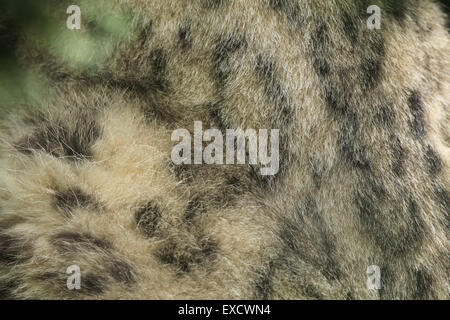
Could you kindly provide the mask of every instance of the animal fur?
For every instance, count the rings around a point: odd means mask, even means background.
[[[444,15],[434,1],[346,0],[315,1],[295,0],[104,0],[93,5],[86,1],[50,1],[49,16],[61,22],[52,39],[39,39],[31,33],[22,35],[17,51],[23,65],[37,73],[49,89],[46,98],[32,104],[32,111],[15,112],[1,123],[0,198],[0,297],[16,299],[449,299],[450,154],[450,44]],[[224,128],[280,129],[280,171],[275,177],[262,177],[256,167],[241,165],[174,165],[170,160],[172,130],[179,128],[193,129],[194,121],[203,121],[204,127]],[[83,61],[70,58],[69,43],[81,37],[93,38],[100,34],[102,41],[94,41],[94,55]],[[126,28],[119,36],[109,36],[100,26],[109,11],[123,17]],[[74,2],[82,9],[82,30],[65,29],[66,8]],[[382,290],[367,290],[366,270],[369,265],[381,266]],[[373,4],[381,7],[382,29],[368,30],[366,8]],[[73,264],[81,268],[81,290],[68,290],[66,269]]]

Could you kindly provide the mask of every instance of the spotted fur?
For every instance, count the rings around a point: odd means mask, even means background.
[[[48,81],[49,93],[42,101],[29,101],[31,111],[17,111],[1,121],[0,191],[0,297],[14,299],[202,299],[449,299],[450,153],[449,129],[450,49],[444,14],[433,0],[402,1],[202,0],[142,1],[103,0],[98,2],[49,0],[54,19],[65,19],[65,8],[71,4],[80,4],[83,14],[82,32],[57,28],[58,37],[40,39],[21,37],[15,52],[25,66]],[[174,165],[171,161],[171,131],[179,127],[193,131],[194,120],[218,129],[280,129],[280,172],[274,177],[262,177],[256,167],[244,165]],[[76,63],[57,50],[78,33],[98,39],[95,49],[103,54],[85,64]],[[105,11],[126,16],[127,34],[115,37],[102,27]],[[375,264],[381,268],[382,289],[370,291],[366,285],[366,268]],[[382,29],[368,30],[366,8],[374,3],[382,9]],[[81,290],[68,290],[66,269],[77,264],[81,271]]]

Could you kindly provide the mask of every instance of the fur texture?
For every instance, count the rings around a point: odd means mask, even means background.
[[[51,14],[62,22],[56,36],[46,41],[25,33],[17,50],[23,64],[39,73],[50,89],[46,99],[33,104],[33,112],[12,114],[1,126],[0,199],[0,295],[5,298],[106,299],[449,299],[450,154],[450,44],[443,14],[433,1],[347,0],[314,1],[292,0],[127,0],[110,0],[93,5],[80,1],[83,25],[81,31],[65,30],[67,1],[51,2]],[[192,129],[195,120],[203,120],[204,127],[280,129],[280,172],[274,177],[261,177],[257,168],[249,166],[174,165],[170,159],[172,131],[177,128]],[[93,50],[98,54],[79,64],[64,48],[79,35],[103,37]],[[123,13],[128,31],[114,38],[102,31],[101,22],[110,11]],[[382,289],[378,291],[366,289],[366,268],[371,265],[381,266]],[[366,25],[368,5],[377,4],[382,8],[382,29],[370,31]],[[76,264],[82,269],[81,291],[66,289],[67,267]]]

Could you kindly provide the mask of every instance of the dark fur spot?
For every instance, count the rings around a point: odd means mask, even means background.
[[[228,3],[228,0],[203,0],[203,6],[208,9],[217,9],[223,6],[227,3]]]
[[[408,217],[409,222],[407,227],[404,228],[408,229],[404,232],[405,242],[413,247],[417,244],[421,245],[421,241],[424,236],[425,228],[423,219],[421,209],[416,201],[412,197],[408,201],[408,206],[407,211]]]
[[[207,109],[208,112],[211,118],[213,119],[215,127],[219,129],[224,135],[225,133],[227,128],[231,128],[233,127],[222,114],[222,111],[224,107],[223,103],[219,102],[220,103],[210,103],[206,105]]]
[[[9,217],[2,217],[2,219],[0,221],[0,232],[4,232],[3,231],[14,227],[19,224],[26,222],[26,219],[22,217],[18,216],[11,216]]]
[[[151,39],[152,35],[153,23],[153,21],[151,21],[146,25],[144,26],[139,35],[139,40],[141,44],[141,46]]]
[[[146,237],[153,237],[157,228],[160,219],[162,215],[158,205],[154,202],[150,201],[143,207],[138,210],[135,215],[135,219],[137,227]]]
[[[50,124],[46,127],[34,133],[34,135],[27,137],[16,143],[16,147],[21,153],[30,154],[32,150],[42,150],[56,157],[67,157],[72,160],[78,160],[92,157],[91,147],[100,136],[100,129],[95,121],[91,121],[85,116],[76,118],[74,126],[70,128],[63,123]]]
[[[19,238],[11,235],[5,234],[0,233],[0,265],[20,264],[25,262],[30,259],[32,254],[32,250],[31,246]]]
[[[341,126],[341,132],[338,138],[341,152],[348,163],[355,167],[359,169],[366,170],[370,170],[370,158],[369,149],[360,141],[361,139],[359,132],[359,124],[358,119],[356,113],[348,112]]]
[[[380,59],[365,59],[362,63],[361,67],[363,75],[363,88],[364,90],[368,90],[373,89],[375,85],[379,83],[381,70],[382,70],[382,63]]]
[[[217,244],[213,241],[207,238],[201,238],[195,246],[190,246],[183,243],[178,243],[172,240],[171,240],[166,243],[156,252],[155,256],[163,263],[173,266],[177,272],[186,273],[190,272],[195,267],[200,266],[209,267],[215,258],[217,250]]]
[[[94,20],[88,20],[86,24],[87,29],[88,29],[91,36],[101,41],[102,39],[103,38],[104,38],[111,34],[110,33],[103,25]]]
[[[372,38],[371,36],[369,44],[370,48],[370,51],[372,56],[376,57],[376,60],[381,62],[384,57],[386,53],[385,41],[383,36],[382,33],[373,33]],[[368,58],[366,57],[366,59],[370,59]]]
[[[100,205],[96,203],[93,197],[84,193],[79,187],[74,187],[62,192],[58,191],[55,193],[56,205],[62,212],[66,214],[66,216],[70,216],[71,210],[78,208],[83,208],[88,207],[93,205],[94,207],[99,208]]]
[[[106,86],[110,87],[114,89],[119,89],[122,91],[126,91],[139,96],[145,97],[150,90],[154,90],[156,86],[154,81],[149,77],[142,79],[128,78],[128,77],[116,79],[114,75],[109,72],[91,74],[84,72],[79,76],[73,76],[68,74],[64,75],[59,75],[57,79],[54,76],[54,71],[53,74],[48,74],[48,70],[44,70],[51,79],[57,82],[63,81],[65,79],[70,79],[83,83],[87,87],[92,87],[100,85]]]
[[[183,50],[190,49],[192,45],[192,41],[191,26],[187,24],[187,25],[182,26],[179,30],[178,34],[180,41],[181,47]]]
[[[354,294],[350,291],[346,293],[346,297],[344,298],[347,300],[351,300],[349,301],[354,300],[355,300]]]
[[[89,76],[86,80],[82,80],[88,85],[94,86],[100,84],[105,84],[112,88],[117,89],[124,91],[129,91],[139,96],[145,97],[149,91],[154,90],[159,87],[155,84],[155,80],[150,77],[142,79],[132,79],[128,78],[114,79],[113,75],[107,73],[99,76]]]
[[[275,110],[271,114],[275,119],[274,124],[274,128],[280,129],[292,122],[293,114],[293,107],[291,106],[282,86],[276,75],[277,68],[272,58],[259,55],[257,59],[256,67],[256,71],[260,79],[263,81],[266,95],[271,103],[275,105]]]
[[[174,174],[176,178],[180,183],[189,185],[193,183],[194,181],[194,170],[193,166],[189,165],[182,164],[180,165],[175,165],[171,160],[168,164],[168,168],[170,172]]]
[[[385,56],[385,42],[383,36],[379,33],[375,33],[371,32],[369,37],[367,46],[368,46],[370,50],[362,60],[361,64],[362,80],[363,78],[362,87],[363,90],[369,90],[373,89],[377,86],[380,81],[381,76],[382,72],[383,63],[383,59]]]
[[[273,278],[272,280],[274,269],[274,262],[270,261],[267,267],[260,271],[260,273],[257,278],[255,282],[255,299],[258,300],[266,300],[270,299],[272,291],[273,285]]]
[[[448,210],[449,207],[450,209],[450,199],[448,191],[443,188],[440,186],[436,186],[435,188],[435,192],[441,205]]]
[[[376,107],[376,111],[374,119],[374,122],[376,126],[380,126],[388,130],[391,130],[395,122],[396,118],[392,108],[392,104],[384,102],[381,103],[381,104]]]
[[[15,293],[14,295],[15,290],[20,287],[21,282],[19,280],[15,279],[8,279],[10,280],[0,282],[0,300],[11,300],[15,298]]]
[[[369,187],[365,190],[359,190],[357,194],[356,201],[359,212],[360,217],[365,225],[371,225],[374,218],[378,213],[378,209],[377,205],[382,201],[385,196],[386,192],[383,186],[377,185],[369,181]]]
[[[343,16],[343,28],[346,35],[352,46],[355,46],[358,42],[358,32],[357,17],[352,16],[350,13],[346,12]]]
[[[272,118],[267,120],[272,124],[272,129],[280,129],[280,139],[279,143],[280,157],[280,165],[279,172],[276,177],[283,175],[286,169],[286,163],[284,159],[289,157],[289,134],[288,134],[294,118],[294,107],[290,104],[290,100],[285,91],[281,83],[276,76],[277,67],[272,57],[263,55],[258,55],[255,68],[257,74],[264,87],[265,95],[274,108],[270,114]]]
[[[214,73],[217,80],[220,88],[225,87],[231,75],[231,55],[236,52],[240,49],[246,47],[246,42],[243,36],[234,34],[228,34],[228,35],[219,39],[216,43],[213,54],[214,68]]]
[[[57,281],[62,279],[66,279],[67,277],[65,273],[61,273],[49,271],[38,275],[36,277],[37,280],[47,282],[52,282]]]
[[[323,297],[318,288],[317,288],[311,283],[305,283],[301,285],[301,290],[303,295],[306,297],[314,299],[319,300],[323,299]]]
[[[330,71],[330,67],[328,61],[325,59],[321,58],[317,58],[314,62],[314,66],[317,72],[320,76],[324,77],[328,75]]]
[[[287,219],[282,223],[282,227],[280,231],[280,236],[286,249],[290,251],[289,255],[295,256],[312,265],[318,269],[330,282],[341,278],[341,270],[335,258],[335,236],[318,210],[316,203],[311,198],[303,203],[299,203],[296,213],[298,221],[294,221]],[[314,246],[315,250],[311,251],[309,246]]]
[[[327,76],[330,72],[330,67],[329,63],[327,59],[330,44],[329,43],[330,41],[328,33],[328,29],[327,24],[321,23],[317,29],[312,39],[313,54],[314,60],[313,65],[315,69],[319,76],[323,77]]]
[[[109,242],[94,237],[90,235],[67,231],[68,232],[61,232],[55,235],[51,239],[52,243],[61,254],[73,253],[85,250],[94,251],[107,251],[111,249],[111,246]]]
[[[205,212],[205,208],[204,204],[200,201],[199,197],[196,197],[189,201],[185,211],[185,219],[189,221],[191,220],[200,213],[200,214],[204,212]]]
[[[435,151],[431,146],[428,146],[426,150],[425,158],[427,163],[428,169],[430,174],[433,176],[437,175],[442,170],[443,166],[442,160],[439,157]]]
[[[412,198],[401,201],[388,200],[385,188],[377,182],[368,179],[365,186],[360,187],[357,192],[356,201],[360,220],[367,233],[373,238],[383,251],[386,256],[390,258],[404,255],[414,249],[420,247],[424,234],[424,222],[421,216],[421,211],[416,201]],[[384,209],[386,201],[390,205],[396,207],[392,210]],[[403,210],[403,206],[408,209]]]
[[[412,298],[415,300],[419,300],[434,299],[431,295],[431,291],[433,284],[433,278],[431,274],[424,268],[423,267],[421,268],[415,272],[414,277],[416,281]]]
[[[315,158],[312,158],[311,161],[311,167],[312,171],[313,181],[316,187],[316,188],[320,188],[322,181],[323,170],[322,165],[319,159]]]
[[[67,285],[68,274],[66,274],[65,270],[62,270],[58,271],[46,271],[36,275],[33,275],[33,280],[35,280],[39,282],[42,282],[41,286],[51,286],[53,290],[62,291],[66,291],[68,290]],[[72,292],[75,296],[77,292],[77,290],[73,290]],[[83,274],[81,274],[82,278]]]
[[[208,168],[200,166],[190,166],[188,165],[184,168],[180,169],[181,173],[181,176],[185,176],[189,180],[188,184],[199,184],[220,183],[222,188],[213,190],[209,188],[193,194],[188,203],[186,208],[184,217],[187,222],[197,216],[200,216],[209,209],[221,209],[233,206],[235,203],[237,198],[242,194],[243,190],[240,186],[241,181],[237,178],[233,176],[224,176],[224,181],[216,181],[211,177],[212,180],[204,177],[210,176]]]
[[[348,105],[348,101],[345,96],[338,95],[339,90],[333,89],[329,90],[326,90],[325,97],[326,105],[329,110],[333,115],[335,119],[339,119],[347,114],[349,109]]]
[[[397,22],[402,23],[405,19],[407,15],[408,11],[408,5],[406,0],[386,0],[386,12],[394,18]]]
[[[396,298],[395,285],[398,281],[396,274],[392,269],[392,266],[388,263],[390,262],[385,262],[384,264],[380,266],[381,280],[381,288],[379,291],[380,299],[385,300],[391,300]]]
[[[87,274],[86,275],[82,274],[81,277],[81,292],[87,295],[98,295],[103,294],[107,287],[107,278],[101,275]]]
[[[44,73],[49,79],[58,83],[61,82],[68,80],[72,78],[70,74],[64,70],[64,69],[63,65],[51,60],[50,59],[51,63],[47,62],[42,62],[45,64],[45,68],[42,69]],[[48,56],[47,58],[52,58]]]
[[[324,23],[319,23],[319,24],[314,35],[312,39],[313,43],[313,46],[314,50],[323,51],[327,50],[329,45],[330,40],[329,37],[329,33],[328,26]]]
[[[231,187],[235,189],[236,191],[242,185],[241,182],[238,177],[234,176],[231,176],[226,178],[226,184]]]
[[[434,186],[434,192],[438,203],[442,209],[442,211],[447,222],[447,226],[450,230],[450,198],[449,193],[446,189],[439,185]]]
[[[275,185],[278,180],[277,178],[280,174],[281,173],[282,174],[285,168],[281,166],[283,162],[280,162],[280,170],[278,174],[274,176],[275,175],[270,175],[264,176],[260,174],[260,168],[262,168],[258,165],[250,165],[248,174],[250,179],[255,182],[262,188],[267,190],[270,189],[274,188]]]
[[[110,260],[107,260],[105,264],[107,270],[114,280],[125,285],[130,286],[136,283],[135,274],[133,267],[126,262],[119,259],[114,259]]]
[[[294,24],[295,27],[302,27],[304,19],[301,14],[301,10],[299,5],[295,1],[289,0],[269,0],[269,6],[280,14],[287,17],[290,23]]]
[[[164,49],[156,49],[151,52],[149,57],[152,68],[152,74],[149,80],[149,85],[154,89],[160,91],[166,91],[168,88],[168,82],[166,78],[167,60],[167,55]]]
[[[412,114],[413,118],[411,125],[414,134],[418,139],[422,139],[425,134],[425,130],[424,111],[422,101],[418,92],[417,91],[413,91],[408,99],[408,104]]]
[[[399,177],[403,175],[405,170],[404,171],[405,157],[405,151],[403,147],[401,142],[397,136],[392,136],[390,140],[390,142],[392,150],[392,169],[394,174]]]

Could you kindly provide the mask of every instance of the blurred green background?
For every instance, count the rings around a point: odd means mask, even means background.
[[[88,68],[103,59],[102,53],[106,52],[113,43],[107,40],[125,36],[122,31],[130,29],[127,24],[131,18],[131,12],[124,16],[123,12],[104,12],[97,7],[105,0],[78,0],[74,1],[58,0],[0,0],[0,117],[8,110],[26,105],[27,101],[33,101],[47,94],[48,87],[42,79],[30,68],[21,65],[15,53],[16,48],[20,40],[20,34],[32,34],[33,38],[39,41],[39,45],[46,44],[52,47],[52,53],[69,64],[73,63],[73,68]],[[98,17],[90,21],[97,21],[89,34],[81,32],[70,32],[65,26],[68,15],[65,9],[72,4],[76,4],[83,8],[82,21],[89,15]],[[450,12],[449,0],[440,0],[447,12]],[[67,34],[63,35],[54,32],[61,29],[66,30]]]
[[[33,68],[29,67],[22,57],[26,56],[34,62],[40,60],[39,56],[34,57],[35,50],[26,50],[19,55],[16,50],[24,35],[28,35],[27,46],[31,44],[44,48],[44,52],[49,53],[52,59],[59,62],[70,70],[81,72],[97,67],[101,62],[105,61],[114,44],[118,42],[130,33],[130,24],[132,13],[101,5],[110,1],[104,0],[1,0],[0,5],[0,117],[13,108],[25,107],[35,101],[48,94],[49,87],[44,78]],[[69,15],[66,11],[71,4],[75,4],[82,8],[81,16],[82,30],[69,30],[66,26],[66,22]]]

